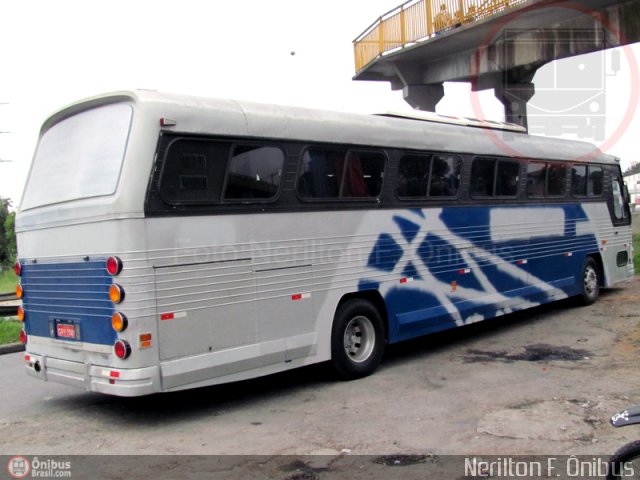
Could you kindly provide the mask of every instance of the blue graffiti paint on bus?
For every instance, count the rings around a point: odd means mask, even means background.
[[[392,342],[489,318],[578,293],[575,273],[579,271],[586,253],[597,250],[597,242],[593,233],[577,234],[580,225],[588,225],[588,217],[580,205],[561,206],[476,208],[466,207],[425,210],[408,210],[392,217],[388,231],[381,233],[368,257],[367,267],[369,274],[360,281],[359,290],[379,290],[385,301],[390,322],[389,338]],[[546,229],[527,224],[527,215],[546,219]]]

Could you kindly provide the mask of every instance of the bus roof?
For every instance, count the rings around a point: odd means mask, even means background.
[[[598,147],[586,142],[528,135],[519,126],[494,121],[489,129],[485,122],[473,119],[430,120],[429,116],[419,112],[415,115],[390,113],[379,115],[346,113],[297,107],[163,93],[147,90],[108,93],[76,102],[53,114],[43,125],[42,132],[59,121],[77,112],[101,105],[122,101],[132,102],[143,115],[154,117],[156,123],[162,118],[172,119],[176,125],[165,128],[178,132],[208,135],[246,136],[258,138],[284,139],[366,146],[387,147],[500,156],[612,163],[619,161],[616,157],[603,153]]]
[[[484,128],[514,131],[512,132],[526,133],[526,129],[522,126],[507,122],[501,122],[490,120],[484,120],[467,117],[459,117],[447,115],[443,115],[432,112],[420,111],[416,110],[415,112],[388,112],[377,114],[376,115],[387,117],[426,121],[429,122],[441,123]]]

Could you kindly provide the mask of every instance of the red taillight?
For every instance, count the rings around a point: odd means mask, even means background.
[[[118,275],[122,271],[123,265],[122,261],[118,257],[112,256],[107,259],[106,264],[106,268],[108,273],[113,276]]]
[[[14,265],[14,271],[17,276],[21,276],[22,268],[22,267],[19,261],[16,261]]]
[[[114,352],[117,357],[121,359],[126,359],[131,353],[131,348],[127,341],[122,340],[118,340],[114,345]]]
[[[27,334],[25,330],[23,329],[21,329],[20,334],[20,341],[22,344],[26,344],[27,342]]]

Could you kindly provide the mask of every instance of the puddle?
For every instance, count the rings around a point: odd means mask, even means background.
[[[420,464],[429,461],[437,460],[437,457],[433,455],[388,455],[374,458],[372,461],[377,464],[387,466],[403,466]]]
[[[470,363],[492,361],[502,361],[506,362],[523,361],[535,362],[542,361],[552,361],[556,360],[565,361],[576,361],[587,360],[593,356],[588,350],[580,349],[564,346],[556,346],[544,344],[526,345],[520,353],[510,353],[506,351],[484,351],[471,349],[467,350],[467,354],[464,358],[465,363]]]
[[[309,465],[305,462],[301,460],[296,460],[281,467],[280,470],[284,472],[293,472],[285,478],[288,480],[319,480],[319,473],[329,471],[329,468],[315,468]]]

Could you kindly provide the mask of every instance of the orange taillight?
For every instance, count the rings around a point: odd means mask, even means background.
[[[25,317],[25,312],[22,306],[20,306],[19,308],[18,306],[17,314],[18,320],[23,321],[24,321]]]
[[[122,332],[127,328],[128,324],[128,320],[126,316],[119,312],[117,312],[112,315],[111,321],[113,329],[117,332]]]
[[[21,285],[17,285],[16,288],[16,295],[18,299],[22,299],[24,295],[24,291],[22,286]]]
[[[120,303],[124,300],[125,296],[125,292],[123,288],[119,285],[117,284],[112,284],[109,289],[109,297],[111,301],[115,304],[119,304]]]

